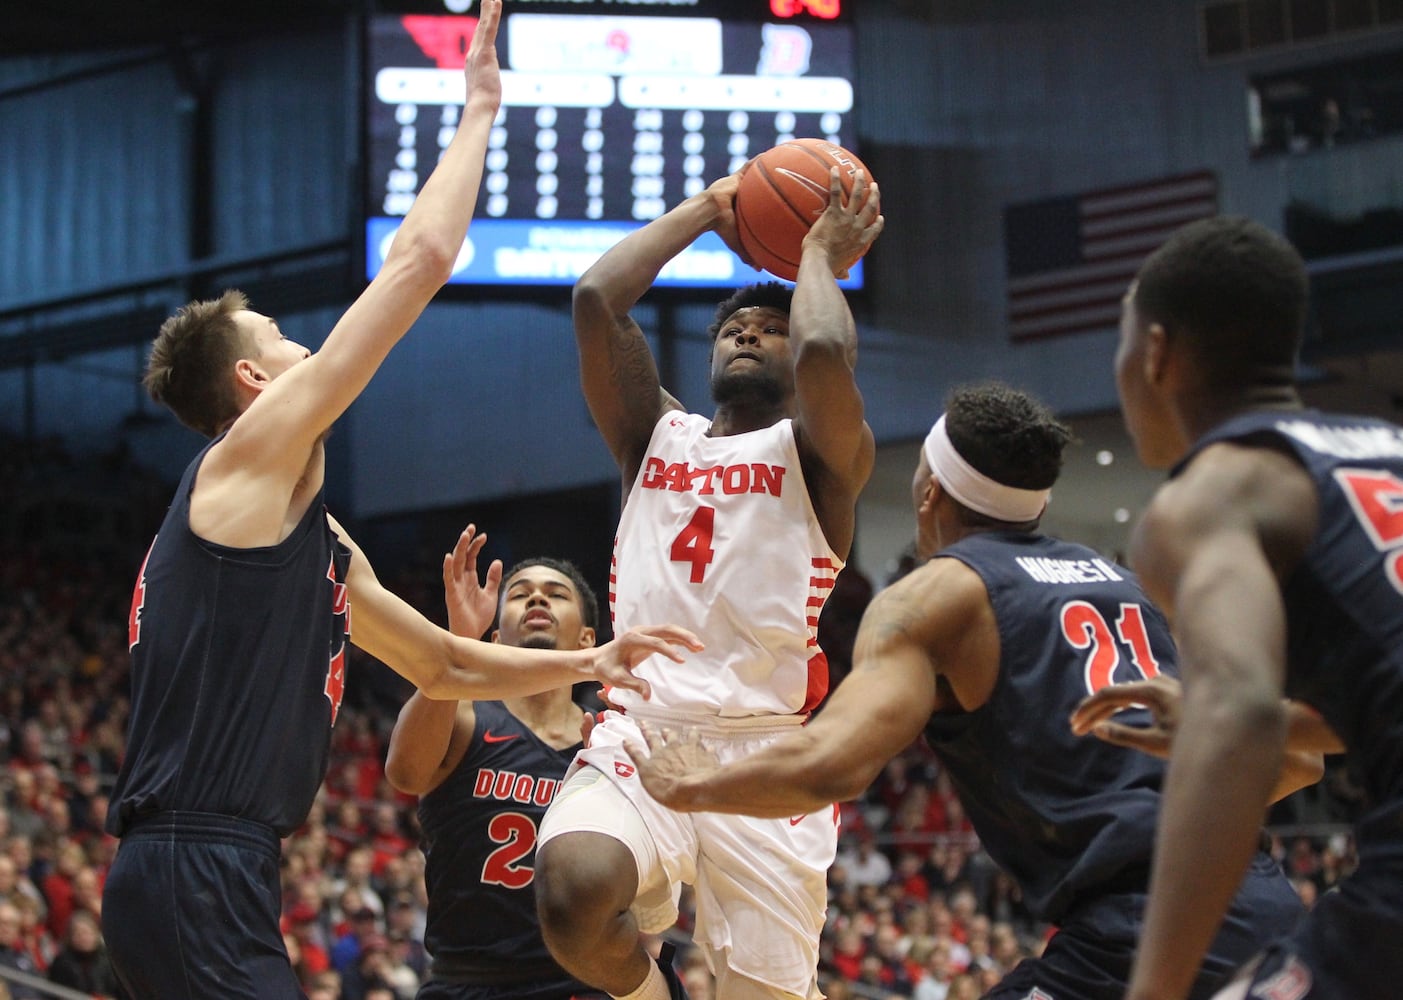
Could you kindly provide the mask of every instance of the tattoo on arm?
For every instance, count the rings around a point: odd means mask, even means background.
[[[654,360],[646,340],[641,331],[632,323],[618,325],[613,337],[609,371],[611,383],[622,391],[645,389],[658,383]]]
[[[917,595],[907,593],[908,588],[897,588],[878,595],[870,604],[857,638],[854,653],[854,671],[876,667],[881,652],[894,646],[915,644],[917,628],[925,617],[923,606]]]

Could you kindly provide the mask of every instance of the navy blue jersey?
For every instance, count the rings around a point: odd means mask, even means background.
[[[589,989],[567,975],[551,957],[543,941],[536,913],[533,881],[537,828],[579,746],[558,750],[545,743],[498,701],[475,702],[476,725],[461,762],[439,785],[420,799],[418,813],[426,856],[426,883],[429,900],[425,944],[432,957],[434,977],[458,982],[531,988],[531,996],[557,995],[561,999]]]
[[[1040,918],[1054,923],[1081,899],[1120,888],[1145,890],[1163,777],[1163,763],[1151,756],[1072,734],[1067,718],[1082,698],[1108,684],[1177,671],[1168,624],[1127,570],[1106,560],[1089,548],[1027,532],[989,532],[971,535],[937,553],[936,558],[956,558],[980,575],[988,591],[1000,639],[999,677],[986,704],[969,713],[935,713],[926,727],[927,739],[949,773],[970,821],[991,858],[1016,880],[1030,909]],[[1149,722],[1145,710],[1132,710],[1119,718],[1134,725]]]
[[[1296,456],[1315,483],[1319,506],[1318,528],[1312,546],[1282,588],[1288,630],[1286,694],[1316,708],[1342,739],[1353,771],[1376,807],[1403,803],[1403,428],[1381,420],[1308,411],[1258,411],[1229,420],[1203,437],[1175,471],[1177,475],[1199,450],[1215,442],[1272,443]]]
[[[350,555],[329,527],[320,492],[290,536],[273,546],[237,550],[196,537],[189,525],[189,500],[195,476],[212,443],[190,463],[138,576],[129,623],[132,701],[127,747],[112,796],[107,831],[119,836],[143,817],[167,811],[191,811],[223,815],[263,824],[285,837],[303,823],[326,771],[331,730],[342,695],[349,620],[345,581]]]

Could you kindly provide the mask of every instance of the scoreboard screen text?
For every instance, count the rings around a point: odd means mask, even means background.
[[[853,40],[848,23],[649,14],[509,13],[498,34],[504,101],[491,131],[478,205],[451,283],[497,285],[570,285],[612,244],[769,147],[796,137],[820,137],[854,149]],[[366,276],[377,273],[400,222],[456,129],[464,100],[463,61],[477,21],[472,15],[378,14],[368,19]],[[728,288],[769,277],[743,263],[713,234],[706,234],[663,269],[658,286]],[[860,263],[843,285],[862,287]]]

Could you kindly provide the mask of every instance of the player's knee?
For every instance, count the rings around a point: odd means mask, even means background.
[[[575,940],[600,932],[604,923],[615,914],[627,909],[636,890],[636,873],[632,858],[626,848],[611,839],[596,834],[571,833],[552,839],[538,849],[535,864],[535,881],[537,910],[542,929],[548,941]]]

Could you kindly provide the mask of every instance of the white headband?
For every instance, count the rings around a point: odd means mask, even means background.
[[[930,432],[922,446],[923,455],[945,491],[968,508],[991,518],[1012,523],[1023,523],[1037,519],[1045,509],[1051,493],[1050,489],[1035,490],[1012,487],[999,483],[970,466],[954,448],[945,430],[945,418],[943,414]]]

